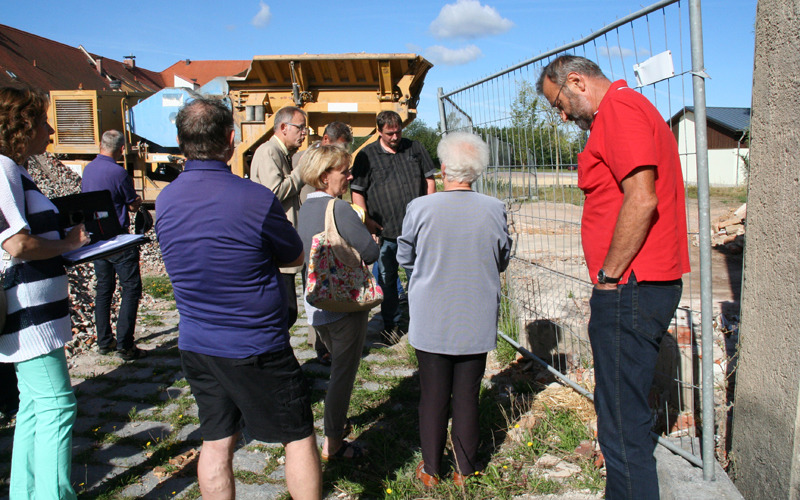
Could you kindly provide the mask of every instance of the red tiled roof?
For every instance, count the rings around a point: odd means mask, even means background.
[[[166,86],[174,86],[174,76],[177,76],[187,81],[193,81],[200,86],[204,85],[214,78],[221,76],[233,76],[246,71],[250,66],[251,60],[188,60],[188,65],[186,60],[181,60],[162,71],[161,75]]]
[[[21,83],[40,88],[45,91],[56,90],[76,90],[80,88],[87,90],[110,90],[109,79],[99,74],[95,65],[80,48],[73,47],[7,26],[0,24],[0,86],[13,85]],[[128,68],[124,63],[102,56],[101,64],[104,75],[122,82],[121,90],[156,91],[165,86],[162,76],[158,73],[138,67]],[[90,53],[93,60],[97,60],[99,56]]]

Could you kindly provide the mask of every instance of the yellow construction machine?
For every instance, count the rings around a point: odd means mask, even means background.
[[[233,111],[236,129],[236,148],[230,164],[233,174],[249,177],[250,162],[257,147],[270,138],[273,132],[274,114],[282,107],[292,105],[302,108],[308,115],[309,134],[301,150],[320,138],[326,125],[335,120],[351,125],[355,137],[375,136],[375,115],[384,110],[396,111],[406,125],[413,121],[425,77],[432,64],[420,56],[413,54],[355,54],[256,56],[244,76],[213,79],[196,92],[225,98]],[[192,97],[194,91],[183,88],[166,88],[154,94],[117,91],[51,91],[50,122],[56,130],[49,151],[59,155],[64,163],[79,170],[99,152],[99,142],[103,131],[114,128],[125,132],[127,140],[124,163],[145,203],[153,203],[161,189],[181,172],[183,161],[176,142],[175,117],[180,107]]]

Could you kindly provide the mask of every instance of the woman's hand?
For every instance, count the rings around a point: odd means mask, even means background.
[[[70,248],[67,251],[73,250],[81,247],[90,242],[90,236],[83,223],[73,226],[66,236],[65,241]]]
[[[5,250],[14,257],[26,260],[42,260],[55,257],[69,251],[74,250],[84,245],[90,241],[90,237],[83,224],[78,224],[71,229],[67,234],[66,238],[61,240],[53,240],[42,238],[38,236],[30,235],[28,230],[24,229],[7,239],[2,245]]]

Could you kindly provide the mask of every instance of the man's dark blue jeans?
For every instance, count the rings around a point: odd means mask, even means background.
[[[653,456],[655,443],[649,434],[653,423],[648,397],[652,384],[660,343],[678,306],[682,291],[682,281],[637,283],[633,273],[627,284],[618,286],[616,290],[594,289],[590,301],[591,315],[588,328],[594,359],[596,385],[594,395],[596,412],[598,416],[598,438],[605,460],[607,472],[606,500],[624,499],[647,500],[660,498],[655,460]]]
[[[384,324],[384,329],[389,330],[393,328],[400,320],[398,288],[394,286],[398,279],[397,244],[396,239],[388,239],[384,238],[380,248],[380,252],[378,261],[379,267],[379,284],[383,291],[384,299],[381,305],[381,314]],[[406,268],[406,277],[410,281],[411,275],[411,271]]]
[[[139,247],[134,247],[104,259],[95,260],[94,265],[97,282],[95,304],[95,318],[98,346],[107,349],[114,343],[110,321],[110,306],[116,286],[116,276],[119,276],[122,298],[117,321],[117,350],[130,350],[134,345],[134,332],[139,301],[142,293],[142,285],[139,266]]]

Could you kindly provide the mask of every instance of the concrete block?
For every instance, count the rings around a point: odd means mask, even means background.
[[[671,452],[662,446],[657,446],[654,454],[657,460],[660,494],[662,500],[683,500],[687,499],[700,500],[740,500],[744,498],[738,491],[719,464],[715,462],[715,481],[704,481],[702,469],[694,466],[683,458]],[[701,449],[697,445],[695,449]]]

